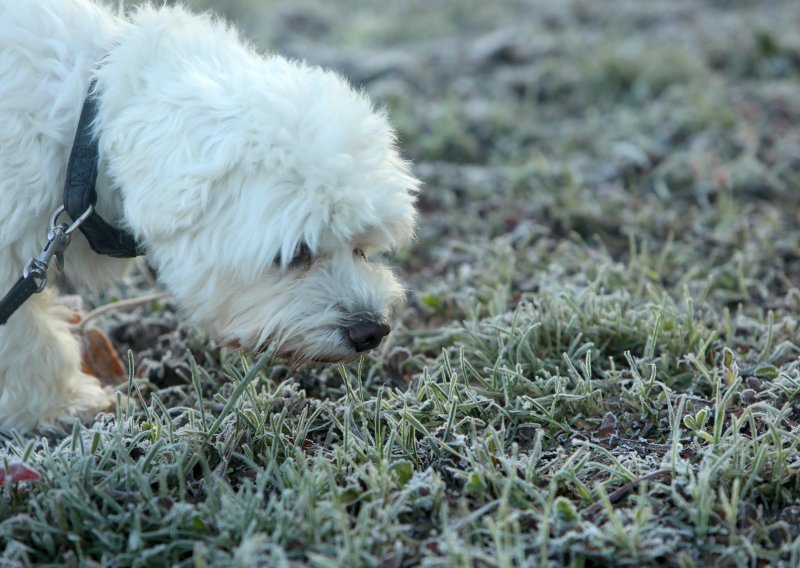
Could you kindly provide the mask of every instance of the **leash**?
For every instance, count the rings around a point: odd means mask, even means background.
[[[93,80],[82,108],[75,137],[69,159],[64,190],[64,204],[57,209],[52,217],[46,243],[39,255],[29,260],[23,268],[23,274],[10,290],[0,301],[0,325],[4,325],[15,311],[34,294],[42,292],[47,284],[47,269],[55,256],[57,268],[63,271],[65,253],[75,229],[80,229],[95,253],[120,258],[130,258],[144,254],[144,249],[128,231],[110,224],[95,211],[97,197],[96,186],[98,162],[98,148],[96,139],[92,136],[92,125],[96,116],[96,100],[93,94],[95,85]],[[73,220],[72,224],[58,222],[60,216],[65,213]]]

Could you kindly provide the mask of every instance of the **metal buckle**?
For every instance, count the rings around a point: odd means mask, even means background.
[[[69,226],[62,224],[65,228],[65,234],[70,235],[86,221],[86,219],[94,213],[94,206],[90,204],[86,210]],[[61,205],[54,213],[51,219],[51,230],[55,229],[57,221],[60,215],[65,212],[65,206]]]

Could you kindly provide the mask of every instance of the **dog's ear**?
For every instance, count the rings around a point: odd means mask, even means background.
[[[207,221],[213,210],[214,194],[220,192],[231,172],[240,171],[248,140],[244,137],[230,135],[237,130],[227,125],[228,113],[225,104],[207,93],[198,94],[199,89],[190,90],[195,97],[184,95],[180,103],[159,104],[147,99],[119,105],[107,99],[116,95],[114,87],[101,100],[97,135],[99,139],[100,159],[111,181],[121,192],[126,222],[138,238],[145,242],[166,239],[176,232],[185,231],[195,224]]]
[[[206,148],[190,139],[176,140],[173,147],[165,147],[147,157],[142,157],[142,164],[136,168],[130,166],[124,170],[127,175],[118,177],[114,181],[121,188],[126,221],[137,236],[145,242],[168,239],[176,232],[186,232],[199,223],[214,223],[214,213],[222,204],[216,203],[215,194],[220,192],[226,178],[235,167],[238,152],[223,141],[216,145],[208,144]]]

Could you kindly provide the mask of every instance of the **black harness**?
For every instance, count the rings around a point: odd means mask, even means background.
[[[47,243],[38,257],[33,258],[25,265],[22,276],[0,301],[0,325],[4,325],[8,319],[30,296],[43,290],[47,281],[47,267],[54,256],[59,268],[63,270],[63,254],[69,244],[73,231],[79,228],[86,238],[90,247],[95,253],[120,258],[130,258],[144,254],[143,248],[128,231],[110,224],[94,210],[97,199],[96,184],[98,169],[98,150],[97,141],[92,134],[92,125],[96,116],[95,82],[92,83],[82,109],[68,164],[63,200],[64,204],[53,215]],[[72,225],[58,224],[58,217],[65,212],[73,220]]]

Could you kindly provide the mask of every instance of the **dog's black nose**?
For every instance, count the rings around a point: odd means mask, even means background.
[[[385,324],[368,321],[363,321],[353,324],[347,328],[347,334],[354,348],[358,352],[363,352],[374,348],[378,346],[383,338],[390,332],[390,327]]]

